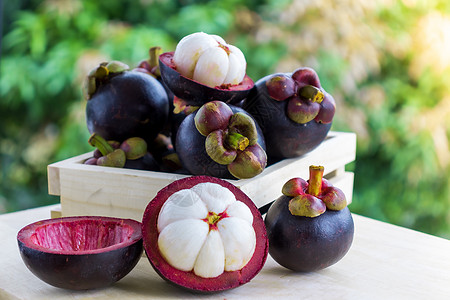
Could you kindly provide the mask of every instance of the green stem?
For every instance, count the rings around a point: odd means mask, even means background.
[[[159,63],[159,57],[161,53],[162,55],[162,48],[160,47],[151,47],[149,51],[149,57],[150,55],[149,62],[150,66],[152,69],[155,68],[154,73],[154,75],[158,76],[162,75],[160,74]]]
[[[316,197],[320,195],[322,191],[321,192],[323,174],[324,172],[324,167],[322,166],[313,166],[313,165],[309,167],[309,171],[310,175],[308,189],[307,188],[307,193]]]
[[[249,139],[246,137],[236,132],[231,132],[227,134],[225,142],[227,148],[236,150],[240,150],[242,151],[246,149],[246,148],[249,144]]]
[[[88,141],[91,146],[95,147],[101,152],[103,156],[105,156],[113,152],[114,150],[112,146],[102,137],[99,135],[95,133],[93,133],[90,137]]]
[[[306,85],[304,86],[298,90],[298,94],[302,97],[307,99],[313,102],[321,103],[323,100],[324,99],[324,95],[322,91],[318,88],[314,86],[310,85]]]

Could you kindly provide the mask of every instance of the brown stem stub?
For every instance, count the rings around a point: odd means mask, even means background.
[[[323,173],[324,173],[324,167],[322,166],[316,166],[310,165],[309,170],[310,175],[308,188],[307,193],[316,197],[321,194]]]

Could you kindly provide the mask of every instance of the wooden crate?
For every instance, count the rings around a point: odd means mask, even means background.
[[[49,194],[60,196],[61,210],[52,212],[52,216],[99,215],[134,219],[141,222],[143,211],[158,191],[173,181],[187,176],[178,174],[86,165],[81,162],[92,156],[91,152],[48,165],[48,178]],[[353,183],[353,173],[345,170],[346,165],[355,160],[356,144],[356,137],[355,133],[330,132],[324,142],[311,152],[299,158],[286,159],[268,167],[259,175],[251,179],[235,180],[228,180],[246,193],[255,203],[259,208],[280,197],[282,185],[289,179],[293,177],[309,178],[309,165],[323,165],[325,177],[335,185],[343,190],[350,203],[352,199]]]

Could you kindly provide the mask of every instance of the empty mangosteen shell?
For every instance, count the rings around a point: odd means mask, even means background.
[[[238,287],[248,282],[258,274],[263,267],[267,258],[269,245],[263,219],[255,204],[247,195],[234,185],[224,180],[215,177],[205,176],[192,176],[175,181],[159,191],[153,199],[147,206],[143,214],[142,229],[144,244],[144,249],[151,265],[159,275],[170,283],[187,290],[203,293],[212,293],[226,290]],[[176,269],[167,263],[161,255],[157,242],[158,238],[157,223],[160,210],[169,197],[176,192],[183,189],[189,189],[198,184],[208,182],[218,184],[230,190],[235,196],[238,201],[243,201],[249,208],[254,216],[253,224],[256,234],[256,244],[254,254],[250,261],[241,270],[229,272],[225,272],[218,276],[213,278],[202,278],[196,275],[192,272],[181,271]]]
[[[173,59],[174,52],[167,52],[160,55],[159,57],[161,77],[166,86],[171,90],[174,95],[184,100],[188,105],[199,106],[211,101],[217,100],[232,104],[237,104],[248,95],[249,91],[253,88],[254,84],[253,80],[246,75],[241,83],[237,85],[230,86],[226,88],[216,87],[212,88],[180,74],[176,69]]]
[[[243,107],[246,111],[252,115],[262,129],[267,147],[267,153],[270,164],[285,158],[299,157],[313,150],[321,144],[326,137],[333,123],[325,124],[312,120],[304,124],[299,124],[291,120],[286,114],[288,101],[277,101],[271,98],[267,91],[266,82],[273,75],[269,75],[258,80],[246,99],[244,100]]]
[[[203,175],[212,176],[224,179],[236,179],[228,170],[226,165],[219,164],[211,159],[207,153],[205,147],[205,143],[206,137],[200,134],[195,126],[194,120],[196,112],[194,112],[186,117],[178,128],[175,145],[177,153],[184,168],[188,170],[193,175]],[[258,134],[257,143],[266,151],[266,143],[262,131],[257,122],[255,122]],[[234,113],[241,112],[250,115],[239,107],[233,105],[229,105],[233,112]]]
[[[265,223],[269,240],[269,253],[274,260],[281,265],[294,271],[305,272],[309,272],[323,269],[336,263],[343,258],[351,247],[354,235],[354,225],[352,216],[348,207],[338,211],[327,210],[322,214],[316,217],[311,217],[295,216],[290,213],[288,206],[291,197],[282,195],[270,207],[265,217]]]
[[[116,282],[124,277],[135,267],[143,253],[143,244],[141,226],[140,222],[134,220],[99,216],[79,216],[77,217],[67,217],[44,220],[27,225],[19,231],[17,237],[20,254],[27,268],[36,276],[50,285],[60,288],[74,290],[85,290],[106,287]],[[115,244],[108,247],[93,250],[75,251],[49,249],[32,242],[31,238],[38,228],[62,222],[75,226],[84,222],[111,223],[121,226],[127,226],[132,229],[132,235],[124,242]]]

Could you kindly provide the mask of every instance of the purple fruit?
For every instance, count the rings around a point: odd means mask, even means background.
[[[161,76],[164,82],[174,95],[184,100],[189,105],[199,106],[211,101],[217,100],[232,104],[238,103],[247,96],[250,90],[254,85],[254,81],[246,75],[241,83],[236,85],[232,85],[213,87],[208,86],[183,76],[176,70],[176,67],[173,61],[174,52],[167,52],[159,55]]]
[[[88,75],[86,83],[87,104],[86,109],[87,126],[90,133],[96,132],[107,140],[116,140],[121,142],[130,137],[142,137],[148,142],[153,140],[162,129],[167,121],[169,110],[168,98],[163,86],[156,79],[141,72],[129,71],[127,66],[119,62],[102,63]]]
[[[324,140],[330,129],[335,111],[335,102],[332,96],[322,89],[316,72],[309,68],[299,68],[291,74],[284,74],[280,73],[269,75],[257,81],[249,96],[244,100],[243,108],[251,114],[261,127],[267,144],[267,153],[270,159],[274,161],[286,158],[297,157],[309,152],[315,148]]]
[[[270,207],[265,218],[265,223],[269,239],[269,252],[273,259],[281,265],[294,271],[308,272],[322,269],[331,266],[345,256],[352,244],[354,233],[354,223],[343,192],[322,178],[323,174],[323,166],[310,166],[310,177],[309,182],[299,178],[294,178],[285,183],[282,189],[282,194]]]
[[[264,138],[258,125],[247,112],[240,108],[217,101],[213,101],[204,105],[197,111],[187,116],[179,128],[176,140],[176,149],[183,166],[194,175],[206,175],[231,179],[251,178],[262,172],[266,165],[267,161]]]
[[[153,171],[160,171],[160,168],[158,163],[150,152],[147,152],[145,155],[137,159],[131,160],[127,159],[123,168],[140,170]]]
[[[202,292],[218,292],[238,287],[248,282],[258,274],[264,265],[268,254],[268,243],[264,223],[260,213],[251,199],[237,187],[226,181],[215,177],[201,176],[191,176],[173,182],[158,192],[145,209],[142,222],[142,229],[145,251],[150,262],[155,270],[162,278],[175,285],[191,291]]]

